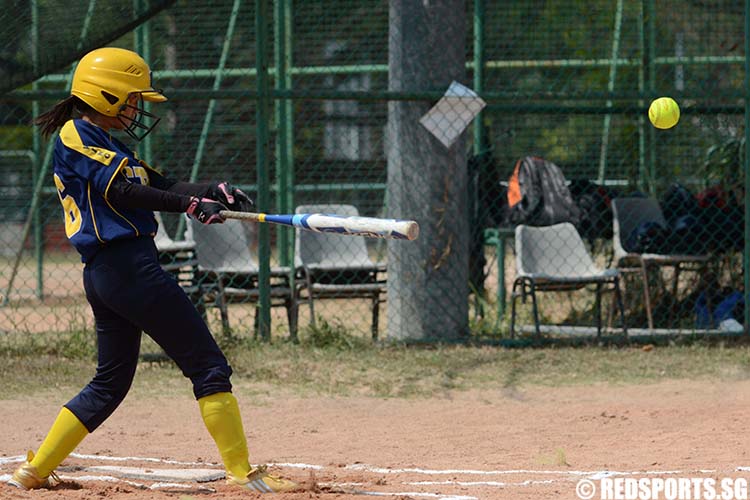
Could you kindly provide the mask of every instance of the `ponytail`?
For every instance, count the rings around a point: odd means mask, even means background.
[[[49,138],[54,132],[70,119],[91,110],[90,106],[85,103],[76,96],[71,95],[63,100],[58,102],[48,111],[38,116],[34,119],[33,124],[41,127],[42,134],[45,138]]]

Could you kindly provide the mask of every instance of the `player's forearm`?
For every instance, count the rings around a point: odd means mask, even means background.
[[[189,196],[194,196],[200,198],[211,197],[211,192],[212,194],[214,184],[210,183],[193,183],[181,181],[176,181],[166,188],[168,192]]]
[[[138,209],[167,212],[186,212],[191,202],[191,196],[175,192],[163,190],[131,182],[124,178],[118,178],[113,181],[108,190],[107,199],[115,208]]]

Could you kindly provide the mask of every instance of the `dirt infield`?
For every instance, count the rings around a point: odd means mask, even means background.
[[[254,462],[268,463],[284,475],[307,484],[307,491],[273,496],[282,499],[355,499],[368,495],[402,499],[434,498],[447,500],[577,498],[576,485],[582,478],[596,479],[609,475],[633,477],[750,477],[747,433],[750,381],[718,382],[671,381],[651,385],[539,388],[447,394],[439,399],[414,399],[265,397],[252,399],[237,389]],[[148,474],[185,469],[221,474],[217,453],[201,422],[197,406],[186,393],[157,399],[146,396],[129,398],[102,428],[88,437],[60,471],[65,482],[50,491],[24,492],[0,483],[0,498],[121,499],[179,499],[255,497],[250,493],[242,495],[219,480],[201,483],[123,477],[124,467],[145,469]],[[59,402],[38,399],[0,401],[0,475],[7,480],[23,450],[37,446],[57,412]]]

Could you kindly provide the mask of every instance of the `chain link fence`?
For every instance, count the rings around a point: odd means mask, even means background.
[[[151,19],[106,44],[136,50],[151,64],[155,82],[171,100],[150,109],[162,118],[159,128],[137,146],[140,156],[172,177],[192,181],[229,180],[253,196],[259,211],[270,213],[321,212],[418,220],[421,237],[412,242],[297,232],[279,225],[238,223],[200,228],[180,214],[162,213],[157,241],[164,267],[179,279],[216,334],[291,337],[335,329],[355,336],[425,342],[536,335],[625,333],[611,282],[587,281],[595,271],[616,270],[627,332],[741,331],[745,319],[744,234],[745,215],[746,13],[742,3],[728,0],[454,1],[431,3],[396,1],[177,1],[156,14],[135,1]],[[72,66],[68,65],[4,94],[0,142],[2,331],[11,334],[72,332],[94,328],[82,288],[80,259],[65,238],[59,200],[50,173],[50,146],[29,123],[67,94]],[[448,148],[419,121],[455,81],[475,91],[487,105]],[[35,33],[49,33],[56,20],[51,1],[16,2],[5,12],[24,22],[6,25],[6,60],[34,59],[58,42],[33,43]],[[680,104],[682,115],[676,128],[659,131],[649,123],[646,110],[653,98],[669,95]],[[74,22],[101,24],[95,2],[82,2]],[[523,241],[516,238],[519,225],[544,226],[546,236]],[[572,224],[583,247],[554,231],[565,221]],[[456,117],[444,116],[443,129],[457,126]]]

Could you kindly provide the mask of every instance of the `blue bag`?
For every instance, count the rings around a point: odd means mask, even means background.
[[[737,291],[731,291],[717,304],[712,309],[711,317],[709,317],[708,309],[705,292],[701,292],[698,297],[695,304],[696,324],[696,328],[712,328],[716,327],[723,321],[727,319],[734,318],[734,310],[739,305],[744,305],[744,297],[742,293]]]

